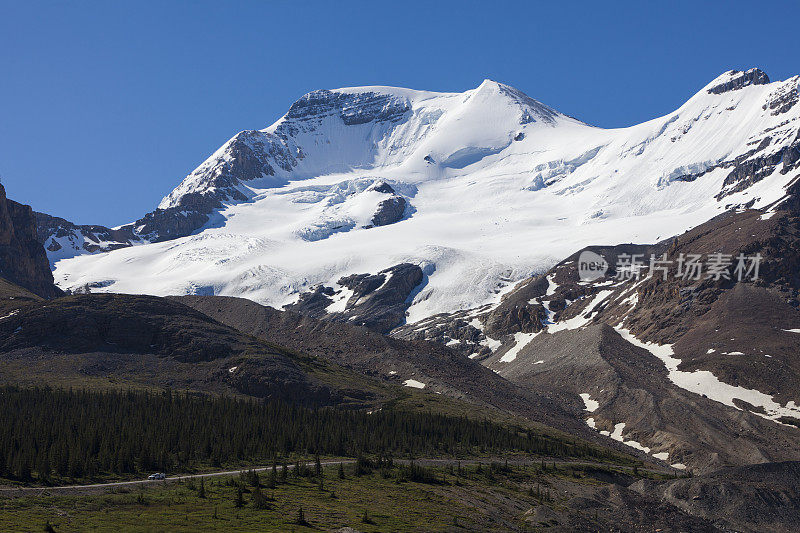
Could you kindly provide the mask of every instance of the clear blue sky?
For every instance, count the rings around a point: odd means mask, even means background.
[[[377,84],[457,92],[476,87],[485,77],[502,81],[563,112],[603,127],[625,126],[669,113],[722,71],[760,66],[775,80],[799,74],[798,2],[546,2],[299,2],[188,2],[168,1],[36,2],[0,0],[0,175],[10,197],[78,223],[123,224],[149,211],[190,171],[237,131],[265,127],[281,116],[295,99],[312,89]]]

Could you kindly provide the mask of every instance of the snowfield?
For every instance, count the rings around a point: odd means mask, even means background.
[[[247,145],[269,155],[270,171],[235,182],[242,199],[229,201],[194,235],[169,241],[147,243],[105,253],[57,259],[54,274],[60,288],[71,289],[102,281],[100,291],[162,295],[205,294],[240,296],[280,308],[316,284],[332,285],[343,275],[375,272],[405,261],[421,265],[426,275],[425,285],[415,294],[407,321],[498,301],[503,279],[517,281],[541,272],[581,247],[594,244],[647,243],[678,234],[736,205],[766,206],[782,199],[789,176],[776,171],[744,190],[717,198],[731,169],[715,166],[754,149],[770,138],[762,154],[775,153],[795,139],[800,106],[775,116],[767,105],[774,93],[799,85],[800,77],[711,95],[707,90],[736,76],[726,72],[672,113],[633,127],[601,130],[559,113],[505,85],[488,80],[465,93],[438,93],[386,87],[361,87],[311,93],[294,105],[288,114],[263,131],[247,133]],[[162,201],[161,208],[179,206],[182,198],[218,188],[218,177],[236,162],[235,137],[211,156]],[[366,228],[385,194],[375,190],[385,183],[408,203],[401,220],[388,225]],[[529,340],[519,338],[519,350]]]

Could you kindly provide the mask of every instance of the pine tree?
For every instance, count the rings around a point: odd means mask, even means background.
[[[361,519],[362,523],[367,524],[374,524],[374,523],[369,516],[367,510],[365,509]]]
[[[338,475],[339,479],[345,479],[345,475],[344,466],[342,462],[339,463],[338,471]]]
[[[243,491],[241,486],[237,485],[236,497],[235,502],[235,507],[237,508],[241,508],[244,506]]]
[[[323,472],[321,463],[319,455],[315,455],[315,476],[320,477],[323,475]]]
[[[256,486],[253,490],[252,495],[252,499],[254,508],[259,509],[266,509],[268,506],[266,499],[261,491],[260,487]]]
[[[201,498],[206,498],[206,491],[204,483],[204,479],[202,476],[200,479],[200,486],[198,492],[198,497]]]
[[[298,514],[296,520],[296,524],[299,525],[307,526],[308,522],[306,521],[302,507],[300,507],[298,511]]]

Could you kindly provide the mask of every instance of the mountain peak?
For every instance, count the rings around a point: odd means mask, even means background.
[[[754,85],[764,85],[771,82],[767,74],[758,68],[752,68],[746,71],[729,70],[716,78],[705,87],[708,94],[721,94],[740,89],[747,86]]]

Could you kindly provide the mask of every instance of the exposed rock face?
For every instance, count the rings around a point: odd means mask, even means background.
[[[731,91],[740,89],[750,85],[762,85],[770,83],[768,75],[759,69],[753,68],[744,72],[734,70],[727,72],[727,79],[716,85],[708,89],[708,93],[713,94],[720,94]]]
[[[541,278],[537,283],[526,284],[517,291],[513,291],[502,300],[500,304],[484,317],[484,331],[489,337],[497,338],[518,332],[527,333],[534,333],[542,330],[547,317],[547,312],[541,304],[531,302],[533,298],[544,295],[547,288],[547,281]]]
[[[42,245],[37,239],[36,221],[31,207],[7,199],[4,188],[0,184],[0,276],[42,297],[49,298],[57,295],[61,292],[54,286],[54,282],[45,251]]]
[[[435,315],[416,323],[400,326],[391,332],[391,336],[401,339],[437,342],[471,359],[482,358],[491,356],[493,352],[488,345],[488,339],[482,330],[482,325],[479,317],[485,312],[487,308],[479,308],[451,313]]]
[[[307,94],[292,104],[287,115],[291,119],[303,119],[311,117],[315,118],[331,114],[338,114],[345,125],[356,125],[374,121],[397,121],[411,109],[406,101],[389,95],[370,92],[352,94],[322,90],[318,90]]]
[[[37,228],[37,238],[44,246],[52,258],[59,258],[63,252],[63,257],[70,257],[82,252],[93,253],[113,250],[130,246],[138,240],[131,225],[113,229],[98,225],[77,225],[62,218],[52,216],[44,213],[34,212]]]
[[[793,87],[789,84],[779,88],[769,96],[768,102],[764,104],[763,109],[770,109],[773,117],[790,111],[797,103],[800,98],[799,94],[800,88],[800,77],[795,78],[796,83]]]
[[[301,295],[297,303],[286,306],[285,309],[317,318],[361,325],[382,333],[386,333],[404,323],[406,310],[410,304],[409,298],[413,291],[422,283],[424,276],[421,268],[416,265],[403,263],[382,271],[376,274],[356,274],[342,278],[336,282],[340,289],[322,286],[317,287],[312,291]]]
[[[288,171],[295,165],[300,154],[292,155],[285,144],[285,140],[281,135],[269,134],[256,130],[245,130],[236,135],[221,148],[218,156],[210,158],[188,176],[183,183],[162,201],[158,208],[133,224],[138,234],[152,241],[164,241],[188,235],[203,226],[209,219],[209,214],[223,206],[223,202],[232,203],[249,201],[250,197],[238,185],[255,179],[275,176],[276,168]],[[275,184],[283,183],[280,179],[276,179]]]
[[[392,187],[388,183],[383,182],[372,189],[392,196],[380,202],[368,228],[388,225],[398,222],[403,219],[408,205],[407,200],[402,196],[398,195]]]

